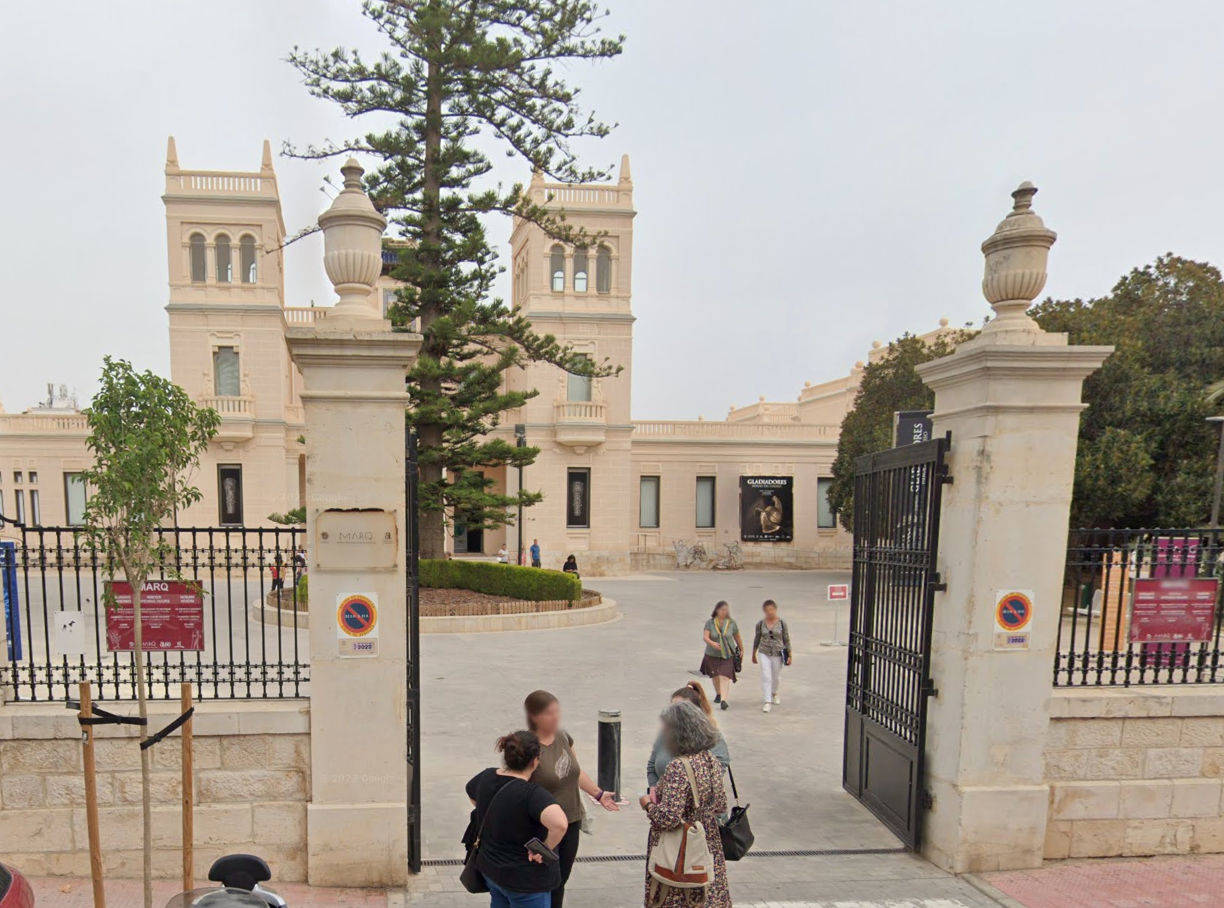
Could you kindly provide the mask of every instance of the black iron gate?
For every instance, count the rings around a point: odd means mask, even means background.
[[[407,529],[406,552],[407,582],[407,659],[406,750],[409,778],[408,831],[408,863],[412,873],[420,873],[422,860],[421,785],[420,773],[421,767],[420,627],[419,588],[419,517],[418,508],[419,470],[415,433],[409,428],[406,433],[405,482],[406,493],[405,502]]]
[[[852,585],[843,772],[843,787],[873,812],[912,849],[919,845],[924,807],[924,752],[928,697],[934,693],[930,677],[930,641],[934,594],[942,588],[936,566],[942,484],[950,482],[945,461],[951,436],[860,457],[856,462]]]

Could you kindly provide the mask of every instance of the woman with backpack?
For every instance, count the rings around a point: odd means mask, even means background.
[[[752,662],[758,665],[758,652],[760,656],[760,666],[763,692],[763,711],[769,713],[774,705],[781,704],[778,693],[782,668],[791,664],[792,658],[791,642],[786,622],[779,617],[777,604],[771,598],[763,603],[764,618],[756,624],[752,655]]]
[[[719,741],[718,732],[700,708],[689,702],[672,702],[661,714],[663,743],[673,756],[653,794],[642,795],[640,802],[650,821],[644,907],[649,908],[733,908],[727,881],[726,866],[717,818],[729,810],[722,782],[722,767],[711,751]]]

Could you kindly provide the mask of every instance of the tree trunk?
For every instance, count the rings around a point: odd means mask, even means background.
[[[151,750],[142,748],[140,752],[141,765],[142,816],[143,838],[143,908],[152,908],[152,818],[151,795]],[[144,667],[141,598],[143,580],[138,582],[128,575],[128,579],[132,589],[134,633],[134,654],[139,717],[147,720],[147,696]],[[142,744],[148,737],[148,725],[141,725],[140,738]]]
[[[442,142],[442,118],[443,92],[441,74],[436,61],[430,61],[427,68],[421,227],[422,233],[421,262],[425,279],[421,292],[420,323],[425,340],[421,353],[436,359],[445,355],[445,349],[434,349],[430,343],[430,327],[443,311],[436,286],[441,282],[434,250],[440,248],[443,238],[443,223],[440,205],[439,155]],[[445,516],[443,511],[432,509],[419,514],[420,557],[431,559],[445,558]],[[437,425],[418,425],[418,449],[436,449],[442,446],[442,428]],[[419,477],[422,484],[437,483],[442,479],[442,464],[436,461],[421,464]],[[435,397],[443,393],[440,379],[426,379],[418,382],[425,397]]]

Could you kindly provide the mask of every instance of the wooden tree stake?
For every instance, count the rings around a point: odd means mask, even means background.
[[[105,908],[105,897],[103,881],[103,868],[100,842],[99,819],[94,738],[94,725],[84,725],[83,755],[87,826],[94,908]],[[89,718],[93,716],[91,692],[91,685],[87,680],[79,684],[80,718]]]

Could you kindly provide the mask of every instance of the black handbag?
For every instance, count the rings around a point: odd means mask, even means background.
[[[493,796],[465,858],[463,867],[459,878],[466,891],[473,894],[489,893],[489,889],[482,873],[477,869],[476,865],[483,829],[494,804],[499,796],[512,784],[508,781]]]
[[[736,648],[733,655],[733,660],[734,670],[737,674],[743,672],[743,652]]]
[[[738,861],[748,854],[756,839],[751,829],[747,813],[750,805],[739,806],[738,795],[732,770],[728,765],[728,770],[735,802],[726,819],[719,822],[719,832],[725,859],[729,861]]]

